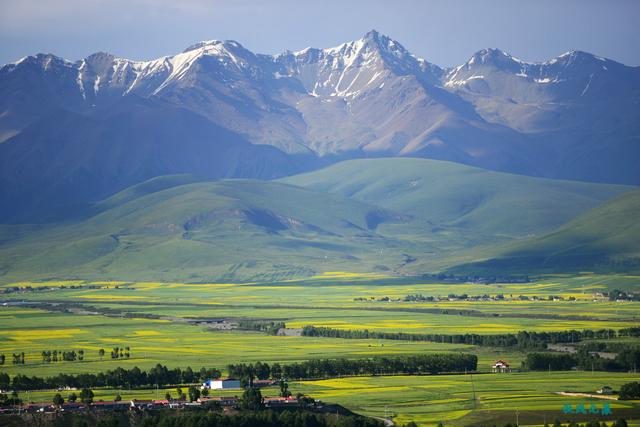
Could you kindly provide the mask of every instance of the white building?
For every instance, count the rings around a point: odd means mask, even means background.
[[[204,384],[203,382],[203,387],[216,390],[227,389],[240,389],[241,387],[240,381],[232,378],[221,378],[214,380],[207,380]]]

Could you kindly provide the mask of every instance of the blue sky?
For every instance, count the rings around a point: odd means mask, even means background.
[[[0,63],[6,63],[37,52],[54,53],[73,61],[99,50],[134,59],[147,59],[178,52],[197,41],[209,39],[234,39],[256,53],[277,53],[286,49],[297,50],[308,46],[327,47],[358,38],[373,28],[397,40],[413,53],[441,66],[460,64],[479,49],[496,46],[524,60],[541,61],[573,49],[586,51],[631,65],[640,65],[640,32],[637,24],[640,20],[640,0],[542,0],[528,1],[506,0],[395,0],[391,1],[331,0],[306,1],[302,0],[225,1],[217,0],[0,0]]]

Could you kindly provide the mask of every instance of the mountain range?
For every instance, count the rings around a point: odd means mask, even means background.
[[[542,63],[528,63],[497,49],[482,49],[460,66],[445,69],[411,54],[398,42],[373,30],[360,39],[327,49],[312,48],[275,55],[255,54],[234,41],[205,41],[189,47],[180,53],[150,61],[134,61],[99,52],[74,63],[48,53],[29,56],[0,68],[0,197],[3,201],[0,219],[5,222],[47,222],[67,215],[70,207],[87,206],[138,183],[160,175],[189,174],[206,179],[229,178],[272,179],[312,170],[346,159],[380,157],[415,157],[445,160],[492,170],[533,176],[617,184],[640,184],[640,69],[576,50]]]
[[[640,196],[640,69],[575,50],[541,63],[526,62],[498,49],[482,49],[462,65],[444,69],[410,53],[398,42],[373,30],[360,39],[322,50],[313,48],[273,55],[254,54],[235,41],[206,41],[188,47],[184,52],[150,61],[134,61],[99,52],[74,63],[50,54],[29,56],[0,68],[0,281],[64,278],[177,281],[246,280],[279,280],[331,271],[351,271],[414,274],[439,272],[469,274],[527,274],[589,271],[640,272],[640,229],[636,225]]]

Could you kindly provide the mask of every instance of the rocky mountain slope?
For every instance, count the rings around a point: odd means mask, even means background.
[[[94,201],[143,180],[162,174],[191,173],[212,177],[244,177],[265,178],[283,176],[342,159],[358,157],[407,156],[448,160],[494,170],[537,176],[598,182],[640,184],[640,170],[635,163],[640,154],[640,70],[583,52],[570,52],[542,63],[528,63],[496,49],[480,50],[463,65],[446,70],[411,54],[398,42],[372,30],[359,40],[326,49],[309,49],[272,56],[252,53],[235,41],[209,41],[196,44],[178,54],[149,61],[132,61],[101,52],[73,63],[50,54],[30,56],[0,68],[0,197],[4,200],[0,219],[25,220],[41,210]]]

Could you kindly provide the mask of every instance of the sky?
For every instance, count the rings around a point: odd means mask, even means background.
[[[570,50],[582,50],[635,66],[640,66],[640,0],[386,0],[316,0],[22,0],[0,0],[0,63],[4,64],[34,53],[53,53],[70,60],[76,60],[98,51],[105,51],[126,58],[144,60],[180,52],[197,41],[215,39],[233,39],[256,53],[278,53],[287,49],[295,51],[309,46],[328,47],[359,38],[373,28],[398,41],[414,54],[443,67],[458,65],[482,48],[496,47],[527,61],[543,61]]]

